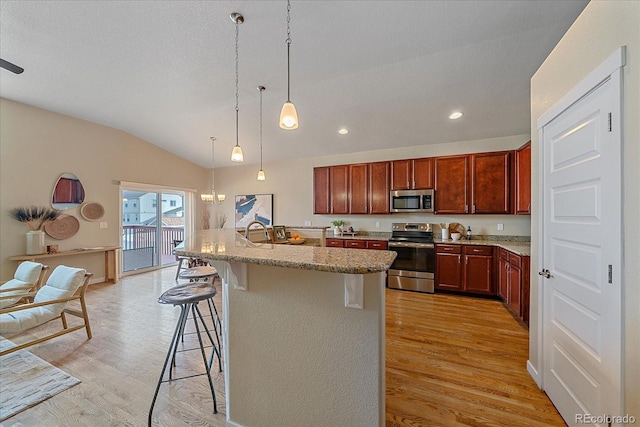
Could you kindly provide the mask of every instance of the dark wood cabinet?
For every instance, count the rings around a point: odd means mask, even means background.
[[[493,248],[489,246],[471,245],[447,245],[437,244],[436,249],[436,289],[488,295],[494,294],[493,287]]]
[[[330,207],[331,205],[330,214],[345,214],[349,213],[349,202],[348,198],[349,186],[349,165],[342,165],[338,166],[330,166]]]
[[[510,172],[511,152],[507,151],[502,152],[480,153],[471,155],[472,164],[471,167],[471,205],[470,212],[476,214],[508,214],[511,212],[510,203],[510,183],[511,179]]]
[[[469,177],[470,159],[468,155],[459,156],[439,157],[435,158],[435,213],[440,214],[462,214],[469,213],[470,183]]]
[[[369,189],[368,180],[369,172],[368,164],[354,164],[348,165],[349,173],[348,195],[349,207],[348,213],[355,214],[367,214],[369,210]]]
[[[345,240],[344,247],[349,248],[366,249],[366,241],[364,240],[354,239],[352,240]]]
[[[387,241],[375,240],[367,240],[366,243],[366,249],[383,250],[388,250],[388,243]]]
[[[368,193],[369,209],[368,213],[373,214],[388,214],[390,205],[390,162],[384,161],[386,162],[379,162],[369,163],[368,168],[369,183],[368,188]]]
[[[327,238],[325,242],[327,247],[338,247],[364,249],[388,250],[388,242],[383,240],[350,239]]]
[[[516,318],[521,319],[525,324],[529,324],[529,268],[530,257],[519,255],[501,248],[499,250],[499,257],[498,294]]]
[[[515,182],[516,186],[515,195],[515,214],[531,214],[531,140],[522,147],[515,151],[515,160],[516,178]]]
[[[434,158],[419,158],[417,159],[396,160],[391,162],[391,190],[426,189],[432,189],[434,186]]]
[[[330,208],[331,208],[330,195],[330,167],[316,167],[313,171],[313,186],[314,208],[314,214],[327,214],[331,213]]]
[[[345,240],[343,239],[326,238],[325,243],[327,247],[340,247],[340,248],[344,247],[344,244]]]
[[[509,214],[511,210],[511,152],[503,151],[435,158],[435,213],[440,214]]]

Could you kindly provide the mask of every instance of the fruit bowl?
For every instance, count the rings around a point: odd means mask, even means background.
[[[300,238],[296,239],[292,238],[290,239],[289,240],[290,244],[298,245],[303,243],[307,240],[303,238]]]

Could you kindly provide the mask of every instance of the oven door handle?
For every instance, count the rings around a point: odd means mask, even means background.
[[[434,244],[430,243],[420,243],[406,242],[408,243],[402,242],[388,242],[388,247],[397,247],[418,248],[434,248],[435,246]]]

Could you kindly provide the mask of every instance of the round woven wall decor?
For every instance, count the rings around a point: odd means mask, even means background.
[[[49,222],[45,224],[44,228],[47,234],[53,238],[59,240],[70,238],[78,232],[80,225],[78,219],[73,216],[67,215],[61,215],[58,219]]]
[[[80,211],[83,218],[90,221],[94,221],[99,219],[103,217],[104,213],[104,207],[100,203],[93,202],[89,203],[86,203],[81,206]]]

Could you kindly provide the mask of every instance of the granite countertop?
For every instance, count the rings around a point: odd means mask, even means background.
[[[473,239],[471,240],[461,239],[457,241],[450,240],[434,239],[434,243],[439,244],[469,245],[479,245],[500,247],[522,256],[531,256],[531,247],[530,242],[505,240],[497,240]]]
[[[212,229],[200,231],[189,237],[174,250],[174,254],[181,256],[188,256],[216,260],[310,270],[351,274],[362,274],[380,272],[388,270],[396,256],[396,252],[382,251],[375,251],[363,249],[316,247],[312,246],[262,243],[253,243],[231,229]]]

